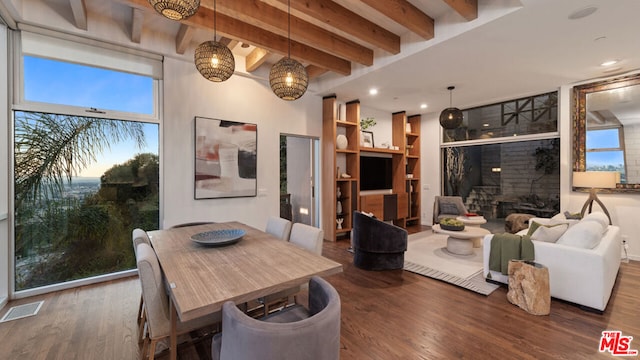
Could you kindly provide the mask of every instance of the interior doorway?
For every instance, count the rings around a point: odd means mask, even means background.
[[[319,199],[318,195],[319,173],[319,138],[285,134],[280,134],[280,216],[289,219],[294,222],[302,223],[313,226],[319,226]]]

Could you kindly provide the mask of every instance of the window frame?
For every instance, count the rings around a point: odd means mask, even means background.
[[[99,109],[99,113],[91,112],[91,109],[73,106],[30,101],[26,101],[24,95],[24,71],[22,37],[23,31],[13,31],[11,35],[12,45],[8,58],[12,63],[7,67],[13,70],[12,86],[8,119],[10,131],[10,159],[15,158],[14,143],[14,137],[15,111],[52,113],[79,116],[101,117],[107,119],[153,123],[158,125],[158,155],[160,159],[159,178],[159,224],[163,223],[164,214],[163,207],[163,167],[162,163],[163,153],[162,88],[163,84],[162,75],[162,57],[152,54],[86,39],[78,36],[63,34],[37,28],[37,36],[49,37],[54,42],[68,43],[80,48],[84,47],[90,51],[103,51],[129,58],[132,54],[158,61],[160,71],[154,69],[153,84],[154,109],[152,114],[135,113],[103,109]],[[16,291],[15,226],[15,216],[11,215],[9,224],[8,281],[10,299],[19,299],[82,286],[128,277],[137,274],[137,270],[133,269],[106,274],[23,290]],[[9,193],[8,206],[10,210],[15,208],[15,179],[13,175],[9,180]],[[56,56],[45,56],[35,53],[30,53],[26,55],[68,62],[72,61],[60,59]],[[9,161],[9,167],[10,175],[15,173],[13,161]],[[98,66],[105,69],[119,71],[123,70],[105,66]],[[61,54],[65,52],[64,46],[56,50]],[[97,66],[94,64],[86,64],[82,65]]]

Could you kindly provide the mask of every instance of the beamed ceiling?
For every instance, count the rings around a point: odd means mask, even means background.
[[[291,56],[306,66],[312,80],[305,96],[336,94],[340,101],[360,100],[363,106],[388,113],[403,111],[410,113],[438,113],[451,103],[447,87],[454,84],[453,105],[463,109],[557,90],[561,86],[640,70],[640,49],[633,25],[640,10],[640,0],[308,0],[291,0]],[[213,0],[201,0],[201,8],[193,17],[181,22],[166,19],[151,8],[147,0],[0,0],[0,13],[10,27],[24,30],[63,33],[174,58],[193,61],[194,49],[202,42],[214,37]],[[216,0],[217,39],[231,48],[236,58],[236,76],[247,76],[267,85],[270,66],[288,53],[287,0]],[[612,58],[620,61],[612,68],[603,68],[599,64]],[[587,17],[573,17],[587,8],[598,9]],[[377,96],[369,95],[368,90],[373,87],[379,90]]]
[[[291,57],[305,64],[312,79],[328,72],[344,75],[350,75],[354,63],[366,66],[374,65],[376,55],[399,54],[401,50],[401,36],[410,31],[426,41],[434,38],[434,16],[428,12],[430,7],[439,13],[443,7],[458,14],[467,22],[477,18],[477,0],[430,0],[426,1],[390,0],[333,1],[329,0],[291,0],[291,41],[290,45]],[[287,0],[216,0],[216,30],[219,38],[235,51],[242,44],[249,45],[251,49],[245,58],[247,72],[255,71],[265,63],[272,63],[269,58],[286,56],[289,49]],[[202,0],[198,12],[193,16],[180,22],[174,33],[177,54],[184,54],[197,32],[209,32],[213,38],[214,17],[214,0]],[[139,43],[151,18],[165,19],[150,6],[147,0],[115,0],[131,8],[131,18],[128,24],[132,42]],[[67,0],[72,11],[72,20],[77,28],[86,30],[91,20],[90,14],[99,12],[90,8],[94,2],[82,0]]]

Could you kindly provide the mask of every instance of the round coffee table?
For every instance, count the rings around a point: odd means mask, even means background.
[[[462,222],[467,226],[479,226],[486,223],[486,219],[482,216],[458,216],[456,219]]]
[[[464,223],[466,228],[467,227],[480,227],[480,225],[487,223],[487,220],[482,216],[458,216],[456,219]],[[478,248],[482,246],[482,238],[474,238],[473,240],[472,238],[474,248]]]
[[[434,232],[444,234],[449,236],[447,240],[447,250],[453,254],[464,255],[469,255],[473,254],[474,241],[480,241],[480,239],[486,235],[490,234],[490,231],[480,227],[470,226],[469,227],[465,226],[465,229],[461,231],[454,231],[441,229],[439,224],[431,226]]]

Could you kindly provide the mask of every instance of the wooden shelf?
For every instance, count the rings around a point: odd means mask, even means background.
[[[350,127],[353,126],[358,126],[358,124],[353,122],[350,122],[342,120],[336,120],[335,123],[338,126]]]
[[[336,153],[353,154],[358,154],[359,152],[358,150],[342,149],[336,149]]]
[[[360,149],[360,153],[376,153],[395,154],[402,155],[404,152],[401,150],[393,150],[381,148],[365,147],[361,147]]]

